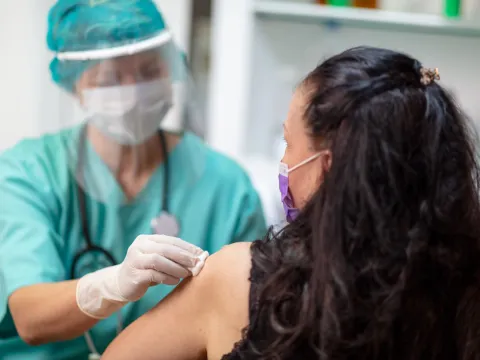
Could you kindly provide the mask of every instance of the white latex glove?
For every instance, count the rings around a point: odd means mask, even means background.
[[[193,245],[178,238],[162,235],[139,235],[129,248],[123,262],[119,265],[108,267],[86,275],[79,280],[76,293],[77,305],[88,316],[99,319],[106,318],[123,307],[126,303],[136,301],[144,295],[150,286],[159,284],[176,285],[181,279],[192,275],[196,276],[202,269],[208,253]]]

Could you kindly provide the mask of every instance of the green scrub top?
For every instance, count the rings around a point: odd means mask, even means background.
[[[78,142],[81,130],[77,127],[52,135],[26,140],[0,155],[0,358],[7,360],[87,359],[89,352],[83,336],[73,340],[32,347],[23,342],[16,330],[7,303],[8,296],[21,287],[37,284],[68,280],[71,265],[74,255],[85,246],[82,230],[75,180],[72,174],[71,158],[65,150],[65,144]],[[265,236],[266,225],[259,197],[245,172],[233,161],[209,148],[193,134],[187,132],[169,155],[170,178],[169,183],[169,210],[179,221],[181,238],[213,253],[229,243],[254,240]],[[124,194],[108,170],[88,144],[87,153],[89,164],[94,170],[87,173],[94,174],[106,196],[101,202],[87,195],[87,215],[90,234],[94,243],[109,250],[118,261],[123,260],[130,245],[139,234],[152,234],[151,220],[161,212],[164,168],[159,166],[141,193],[132,201],[125,201]],[[122,310],[124,327],[150,309],[171,291],[173,287],[160,285],[149,289],[144,297],[137,302],[126,305]],[[113,316],[98,323],[90,332],[98,351],[103,352],[116,335],[117,316]],[[196,158],[200,164],[195,168]]]

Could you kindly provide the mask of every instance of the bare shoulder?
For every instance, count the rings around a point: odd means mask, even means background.
[[[208,257],[202,270],[198,276],[185,279],[168,298],[185,298],[197,304],[202,304],[207,307],[202,310],[218,313],[218,315],[226,315],[219,313],[235,308],[237,303],[248,307],[248,298],[250,285],[249,280],[251,265],[250,247],[251,243],[243,242],[225,246],[219,251]]]
[[[242,276],[249,273],[251,265],[251,256],[250,254],[251,242],[240,242],[225,246],[219,251],[208,258],[202,273],[206,273],[206,276],[211,276],[215,274],[226,280],[232,280],[230,277]]]
[[[251,243],[242,242],[229,245],[224,247],[219,251],[208,258],[203,269],[196,279],[192,281],[198,283],[198,286],[209,288],[202,290],[209,296],[214,297],[218,301],[217,306],[226,305],[234,303],[248,299],[249,289],[249,280],[251,265],[251,258],[250,251]]]

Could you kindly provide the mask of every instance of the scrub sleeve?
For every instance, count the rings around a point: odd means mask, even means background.
[[[55,201],[45,176],[41,176],[37,165],[17,162],[10,158],[1,158],[0,163],[0,251],[1,256],[0,269],[0,322],[6,314],[8,297],[19,288],[35,284],[49,282],[56,282],[65,279],[66,275],[61,256],[63,244],[61,239],[55,232]]]

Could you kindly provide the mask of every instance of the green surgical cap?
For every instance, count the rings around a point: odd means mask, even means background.
[[[166,30],[166,25],[162,16],[153,1],[149,0],[59,0],[50,10],[48,18],[48,27],[47,42],[49,49],[55,52],[84,51],[115,47],[135,43],[150,38]],[[50,71],[53,80],[62,87],[69,91],[73,90],[76,82],[83,72],[98,62],[94,61],[60,61],[56,58],[50,63]]]

